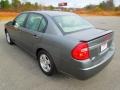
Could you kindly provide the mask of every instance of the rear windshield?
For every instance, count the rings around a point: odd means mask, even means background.
[[[56,23],[62,28],[63,32],[68,33],[82,30],[84,29],[93,28],[93,24],[92,26],[89,22],[77,15],[68,15],[70,16],[66,15],[60,15],[62,16],[57,16],[53,17]]]

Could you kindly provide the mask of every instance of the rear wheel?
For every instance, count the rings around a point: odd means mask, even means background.
[[[6,38],[6,42],[7,40],[8,44],[12,45],[13,43],[13,42],[10,37],[9,33],[7,31],[5,32]]]
[[[56,69],[55,70],[55,65],[52,58],[49,53],[43,50],[41,50],[40,52],[39,50],[38,57],[38,62],[40,67],[44,74],[48,75],[49,76],[53,75]]]

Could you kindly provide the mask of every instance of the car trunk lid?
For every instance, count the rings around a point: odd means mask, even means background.
[[[86,30],[81,30],[83,31],[72,33],[65,36],[72,39],[70,40],[77,40],[81,42],[88,42],[90,54],[90,58],[91,60],[95,60],[99,58],[104,55],[106,54],[109,49],[112,43],[113,32],[111,30],[107,30],[93,29],[90,29]]]

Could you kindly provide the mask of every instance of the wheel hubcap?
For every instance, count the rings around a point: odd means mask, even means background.
[[[6,33],[6,37],[9,44],[10,42],[10,37],[8,33]]]
[[[49,72],[51,70],[51,66],[49,58],[48,59],[47,55],[43,54],[40,56],[40,64],[42,68],[45,72]]]

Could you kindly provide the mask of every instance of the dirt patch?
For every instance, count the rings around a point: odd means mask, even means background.
[[[111,12],[113,11],[109,12],[104,11],[98,12],[89,11],[81,10],[76,10],[78,11],[73,11],[74,13],[84,16],[120,16],[120,11],[116,12]],[[2,21],[11,20],[15,18],[19,13],[13,12],[7,11],[9,12],[1,11],[0,14],[0,21]]]
[[[13,12],[0,12],[0,21],[9,20],[11,20],[15,18],[19,13]]]
[[[88,16],[120,16],[120,11],[101,11],[87,10],[77,10],[73,12],[80,15],[84,15],[83,16],[85,15],[86,16],[90,15]]]

